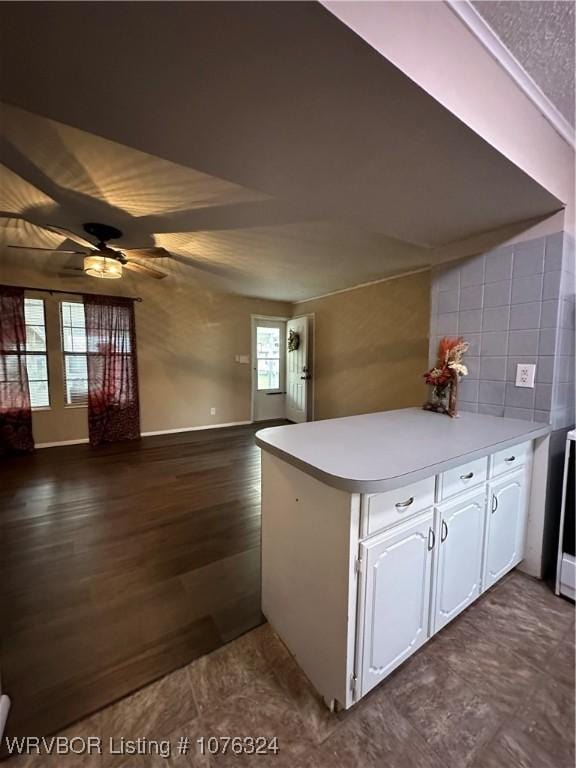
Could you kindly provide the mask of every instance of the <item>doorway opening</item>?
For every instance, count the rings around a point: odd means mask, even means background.
[[[264,421],[285,418],[296,423],[313,420],[312,373],[312,346],[311,339],[314,319],[310,316],[287,318],[252,316],[252,421]]]

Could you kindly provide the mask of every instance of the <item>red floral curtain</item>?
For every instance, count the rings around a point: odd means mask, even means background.
[[[84,295],[87,345],[89,438],[92,445],[140,438],[140,428],[134,309],[132,301],[116,297]]]
[[[0,455],[5,455],[12,452],[33,450],[34,445],[32,430],[31,406],[26,366],[26,331],[23,289],[0,285]]]

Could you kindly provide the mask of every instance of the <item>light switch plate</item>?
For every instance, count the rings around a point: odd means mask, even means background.
[[[535,364],[518,364],[517,367],[515,384],[517,387],[530,388],[534,388],[535,372],[536,367]]]

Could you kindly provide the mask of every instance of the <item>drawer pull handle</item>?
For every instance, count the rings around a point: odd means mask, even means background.
[[[447,539],[448,535],[448,528],[447,524],[443,519],[442,521],[441,542],[443,542]]]
[[[491,510],[492,514],[493,514],[497,511],[498,505],[498,497],[495,495],[493,495]]]
[[[428,551],[430,551],[434,548],[435,544],[435,533],[433,529],[429,527],[428,542]]]
[[[508,463],[514,462],[516,457],[513,455],[509,457],[507,457],[503,460]]]
[[[474,475],[473,471],[468,473],[460,476],[461,481],[462,480],[467,480],[472,479],[472,478]]]
[[[399,502],[394,505],[398,509],[404,509],[410,506],[414,501],[414,497],[410,497],[409,499],[403,502]]]

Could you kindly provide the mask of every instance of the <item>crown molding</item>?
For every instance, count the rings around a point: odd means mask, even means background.
[[[571,147],[575,148],[575,130],[557,108],[544,93],[479,13],[475,9],[469,0],[444,0],[449,7],[469,29],[493,57],[511,77],[557,132]]]
[[[349,292],[387,282],[423,273],[431,270],[431,264],[420,268],[391,275],[385,277],[339,289],[319,295],[293,301],[292,304],[296,305],[319,300],[336,295]]]

